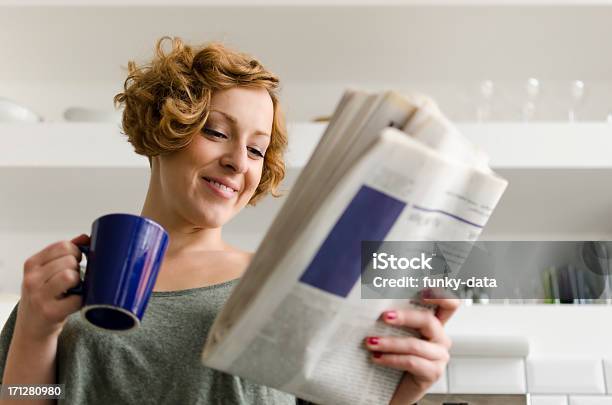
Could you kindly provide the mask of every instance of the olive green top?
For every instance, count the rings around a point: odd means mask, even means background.
[[[84,321],[79,312],[71,314],[59,337],[57,357],[57,384],[65,384],[65,398],[57,401],[61,404],[287,404],[295,405],[297,401],[294,396],[204,366],[201,362],[201,354],[209,328],[238,280],[232,280],[216,285],[177,291],[153,292],[146,309],[140,327],[121,333],[108,332],[97,328]],[[17,312],[18,302],[0,333],[0,384],[3,375],[7,354],[14,328]]]

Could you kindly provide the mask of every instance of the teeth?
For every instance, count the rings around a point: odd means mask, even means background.
[[[226,186],[211,179],[204,179],[215,186],[220,189],[227,192],[234,192],[234,190],[233,189]]]

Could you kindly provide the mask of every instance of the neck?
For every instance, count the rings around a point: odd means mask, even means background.
[[[165,256],[168,258],[177,257],[184,254],[197,253],[208,251],[228,250],[229,246],[222,239],[222,228],[204,228],[192,223],[172,212],[163,202],[163,198],[156,192],[153,184],[150,184],[142,211],[140,215],[156,222],[162,226],[167,232],[169,236],[169,242]]]

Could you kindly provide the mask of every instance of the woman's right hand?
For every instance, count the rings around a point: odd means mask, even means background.
[[[76,244],[89,244],[90,237],[83,233],[70,241],[61,241],[50,245],[25,261],[20,302],[18,308],[17,322],[24,337],[41,340],[59,336],[64,325],[69,315],[79,310],[82,305],[82,297],[78,295],[64,295],[67,289],[78,286],[80,278],[79,265],[82,255]]]

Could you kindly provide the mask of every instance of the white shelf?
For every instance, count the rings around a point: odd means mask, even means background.
[[[476,144],[482,147],[489,154],[491,167],[509,169],[583,169],[612,168],[612,125],[604,123],[576,123],[551,122],[547,123],[505,123],[475,124],[467,123],[458,125],[459,130]]]
[[[480,146],[489,154],[491,167],[497,169],[612,169],[612,125],[600,123],[533,123],[529,124],[515,123],[495,123],[485,124],[459,123],[458,129],[475,144]],[[3,146],[0,150],[0,168],[77,168],[148,169],[147,159],[134,153],[125,136],[121,134],[118,124],[65,123],[42,123],[38,124],[0,124],[0,141]],[[301,169],[306,163],[324,131],[327,124],[313,123],[294,123],[289,125],[289,150],[286,158],[289,169]]]
[[[124,169],[149,169],[148,161],[145,157],[135,154],[131,145],[127,141],[127,137],[121,133],[119,124],[107,123],[60,123],[14,124],[0,123],[0,140],[2,144],[0,151],[0,168],[101,168]],[[288,125],[291,138],[290,147],[287,157],[287,167],[292,168],[301,168],[308,159],[325,128],[325,124],[298,123]]]
[[[536,123],[532,124],[502,123],[480,124],[464,123],[457,126],[474,143],[483,147],[491,157],[491,165],[496,172],[509,181],[509,186],[482,235],[490,239],[575,240],[612,239],[612,154],[612,127],[598,123]],[[121,135],[117,124],[40,123],[27,125],[0,124],[0,193],[0,232],[87,229],[93,218],[111,212],[139,212],[148,187],[149,168],[147,159],[134,153],[125,136]],[[289,150],[286,157],[288,172],[281,189],[289,191],[325,129],[326,124],[294,123],[289,126]],[[240,236],[251,247],[255,247],[285,199],[266,198],[254,208],[248,209],[225,228],[227,232]]]

